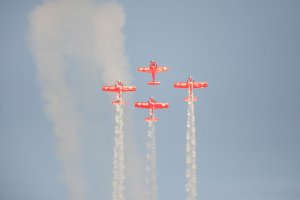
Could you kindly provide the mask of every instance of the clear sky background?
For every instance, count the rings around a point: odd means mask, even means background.
[[[126,19],[123,31],[125,37],[124,50],[129,62],[132,81],[138,89],[135,95],[126,95],[128,104],[127,110],[132,119],[125,131],[134,137],[135,144],[134,149],[141,160],[144,159],[147,125],[143,120],[148,113],[143,110],[137,110],[132,107],[134,101],[145,101],[152,95],[159,101],[170,103],[170,109],[156,112],[160,121],[156,124],[157,144],[158,198],[180,200],[185,199],[185,155],[186,105],[183,99],[188,92],[184,90],[175,90],[172,85],[176,81],[185,81],[190,74],[197,81],[208,81],[209,88],[194,91],[199,100],[195,105],[196,116],[198,199],[213,200],[300,200],[300,24],[300,2],[295,0],[285,0],[173,1],[117,1],[123,7]],[[28,43],[29,25],[29,16],[33,9],[45,1],[39,0],[17,1],[1,0],[0,5],[0,199],[7,200],[27,199],[62,200],[67,198],[67,189],[61,177],[62,167],[56,151],[57,141],[53,134],[53,124],[46,115],[35,63]],[[99,105],[98,110],[83,110],[84,117],[92,126],[84,130],[80,137],[82,141],[82,169],[86,173],[88,185],[87,199],[111,199],[111,186],[114,114],[109,96],[99,90],[104,81],[100,79],[98,85],[94,85],[95,97]],[[161,81],[161,86],[154,88],[144,84],[151,79],[148,74],[139,74],[135,69],[153,59],[157,60],[158,64],[171,66],[171,71],[157,75],[157,79]],[[69,77],[74,91],[80,97],[80,90],[91,90],[89,84],[79,83],[71,79],[79,76],[73,71]],[[78,100],[79,104],[88,101],[83,99]]]

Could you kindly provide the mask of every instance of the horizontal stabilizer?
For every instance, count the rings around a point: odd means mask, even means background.
[[[196,97],[186,97],[185,96],[184,101],[189,102],[189,101],[193,102],[198,101],[198,98]]]
[[[115,105],[124,105],[127,103],[125,101],[119,100],[115,100],[117,101],[113,101],[112,104]]]
[[[158,118],[150,117],[144,119],[146,120],[144,121],[149,122],[154,122],[158,121]]]
[[[157,82],[149,82],[146,84],[151,85],[159,85],[161,83],[159,82],[155,81]]]

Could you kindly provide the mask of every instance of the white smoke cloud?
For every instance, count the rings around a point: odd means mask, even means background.
[[[71,1],[65,0],[59,1],[48,1],[43,5],[38,7],[33,11],[31,19],[31,36],[35,53],[43,48],[44,52],[51,53],[55,53],[63,58],[70,56],[77,56],[89,63],[86,67],[102,75],[103,80],[108,83],[119,79],[127,82],[131,81],[131,76],[128,71],[128,62],[124,52],[124,35],[122,31],[125,21],[125,15],[122,7],[116,3],[102,3],[98,4],[90,0],[75,0]],[[40,58],[41,55],[35,57]]]
[[[121,5],[115,2],[102,2],[98,3],[92,0],[49,0],[34,9],[31,14],[30,19],[30,28],[29,39],[34,58],[36,63],[38,76],[41,84],[42,95],[45,101],[45,105],[46,111],[53,124],[53,131],[57,140],[57,149],[58,155],[62,163],[64,180],[68,188],[69,199],[76,200],[82,200],[87,198],[88,181],[82,166],[82,156],[83,145],[80,141],[82,125],[85,123],[85,117],[90,113],[82,113],[78,108],[80,103],[90,102],[84,107],[90,106],[89,110],[101,109],[94,107],[99,104],[96,92],[100,92],[100,85],[101,81],[108,84],[112,83],[116,80],[121,80],[129,84],[132,78],[129,72],[129,66],[128,61],[124,52],[124,35],[122,31],[125,24],[126,19],[124,11]],[[69,77],[75,67],[80,67],[80,72],[84,72],[86,76],[77,81],[70,81]],[[77,85],[93,92],[86,92],[84,97],[76,93]],[[142,195],[138,194],[129,194],[134,199],[138,199]],[[92,90],[84,87],[84,85],[91,85],[98,89]],[[126,140],[128,146],[134,146],[133,140]],[[137,166],[139,162],[135,159],[131,159],[134,160],[133,166]],[[133,181],[134,187],[143,185]],[[127,169],[126,173],[133,174],[137,173]],[[132,188],[130,178],[127,184]],[[136,188],[135,192],[144,190]],[[99,115],[107,115],[99,112]],[[102,130],[98,130],[100,135]],[[133,158],[138,158],[134,154]],[[104,102],[108,104],[111,102]]]

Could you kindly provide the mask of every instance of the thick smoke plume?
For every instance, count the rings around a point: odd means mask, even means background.
[[[186,200],[196,200],[197,198],[197,189],[196,168],[196,137],[195,124],[194,105],[193,101],[189,101],[188,103],[187,116],[187,126],[186,141],[187,139],[186,148],[186,177],[187,181],[186,186],[186,191],[187,195]]]
[[[93,101],[91,105],[84,104],[86,107],[93,106],[86,110],[100,109],[101,102],[94,102],[100,91],[101,80],[105,83],[112,83],[116,80],[122,80],[126,83],[130,83],[132,77],[129,73],[128,62],[124,52],[124,35],[122,31],[125,21],[125,15],[122,7],[118,3],[106,1],[98,3],[93,0],[48,0],[33,10],[30,16],[30,24],[29,39],[32,51],[37,67],[37,72],[41,85],[42,95],[45,101],[45,109],[49,117],[53,124],[53,130],[57,143],[57,152],[62,164],[63,172],[63,179],[68,189],[69,200],[84,200],[87,196],[88,181],[82,168],[82,152],[83,146],[80,141],[82,124],[87,121],[86,116],[89,116],[89,112],[78,109],[80,101],[84,100],[89,102]],[[79,80],[72,80],[69,75],[75,72],[86,75]],[[75,92],[78,85],[87,91],[84,97]],[[95,88],[100,88],[94,90],[83,87],[86,85],[91,85]],[[129,145],[134,145],[131,139]],[[132,194],[133,198],[138,195]],[[99,115],[107,115],[100,113],[99,111]],[[138,187],[135,191],[140,191]],[[129,180],[128,185],[132,184]],[[131,165],[137,165],[137,162]]]
[[[149,129],[148,130],[147,139],[148,137],[147,146],[147,150],[146,169],[146,199],[149,200],[157,200],[157,181],[156,162],[156,145],[155,128],[155,124],[152,122],[148,122]]]

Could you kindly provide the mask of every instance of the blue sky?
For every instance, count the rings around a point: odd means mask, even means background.
[[[195,91],[199,100],[195,105],[197,133],[198,199],[215,200],[239,199],[252,200],[295,200],[300,198],[300,83],[300,51],[299,2],[290,0],[236,1],[192,1],[188,2],[134,1],[119,1],[127,18],[123,30],[125,37],[125,54],[128,59],[133,84],[137,85],[138,91],[128,99],[128,111],[134,120],[126,131],[131,133],[136,141],[135,148],[142,159],[145,148],[147,126],[143,120],[147,113],[142,110],[135,110],[132,106],[134,101],[146,101],[149,96],[155,96],[157,100],[170,103],[170,109],[156,112],[160,120],[156,126],[157,151],[158,193],[159,199],[185,199],[185,151],[186,105],[183,101],[186,91],[172,89],[173,82],[186,80],[190,74],[198,81],[208,81],[209,88]],[[41,5],[44,1],[13,1],[1,1],[0,6],[0,71],[0,162],[0,199],[67,199],[67,189],[61,177],[62,167],[56,152],[57,141],[53,134],[53,125],[45,113],[45,102],[41,95],[41,87],[38,80],[36,63],[30,50],[28,39],[30,14],[36,6]],[[96,95],[101,113],[85,111],[85,119],[96,127],[108,131],[104,136],[93,132],[93,128],[88,129],[81,135],[83,150],[83,170],[86,174],[89,187],[86,199],[110,199],[111,193],[113,127],[114,123],[112,107],[108,96],[100,91],[100,80],[98,85],[99,91]],[[153,59],[157,60],[158,64],[171,66],[170,72],[157,75],[162,85],[154,89],[144,84],[151,78],[145,74],[139,74],[135,69]],[[81,87],[73,93],[82,94],[80,90],[89,90],[85,84],[76,83],[71,79],[78,76],[76,69],[69,77],[74,85]],[[80,98],[79,103],[86,102]]]

